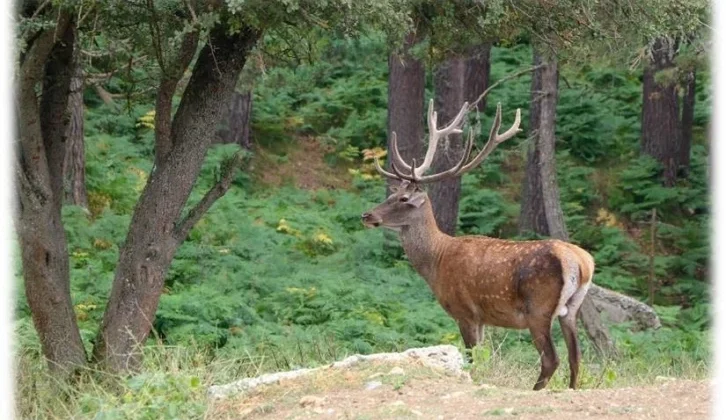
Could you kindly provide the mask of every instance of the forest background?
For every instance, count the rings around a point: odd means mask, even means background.
[[[481,234],[508,239],[553,235],[552,226],[538,224],[536,215],[544,200],[526,192],[544,165],[554,168],[559,209],[565,236],[595,255],[597,284],[642,300],[657,310],[662,328],[641,330],[633,323],[607,325],[617,354],[605,357],[586,344],[585,387],[605,387],[652,380],[658,375],[703,378],[710,370],[709,235],[709,127],[711,99],[705,3],[651,2],[661,14],[564,2],[544,13],[537,2],[441,5],[434,2],[349,4],[345,2],[282,2],[274,8],[261,2],[25,2],[18,7],[18,146],[16,184],[19,200],[15,322],[18,412],[40,418],[61,404],[71,413],[124,417],[132,412],[192,416],[205,412],[204,387],[263,372],[325,363],[351,353],[369,353],[460,341],[455,326],[408,263],[396,241],[379,231],[364,230],[358,216],[384,197],[385,182],[377,177],[371,163],[372,156],[386,157],[387,137],[397,123],[412,156],[423,146],[425,103],[435,97],[438,110],[475,99],[489,84],[537,64],[542,67],[498,85],[470,121],[486,133],[498,101],[505,110],[523,109],[523,134],[503,145],[478,169],[454,184],[455,194],[440,200],[439,220],[458,234]],[[527,333],[492,328],[472,370],[473,377],[514,385],[527,382],[538,362]],[[396,66],[408,60],[406,80],[419,82],[414,94],[394,91]],[[542,109],[555,105],[554,137],[541,137]],[[58,381],[79,367],[84,373],[57,398]],[[565,373],[559,371],[554,386],[565,387]],[[129,293],[122,284],[128,278],[135,287]],[[129,333],[114,337],[120,325]]]

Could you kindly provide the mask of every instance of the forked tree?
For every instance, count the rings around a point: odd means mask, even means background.
[[[429,198],[422,185],[459,176],[477,166],[501,143],[512,137],[519,131],[520,113],[518,109],[512,127],[500,135],[501,107],[499,103],[487,143],[475,157],[470,160],[473,144],[473,131],[469,132],[464,154],[457,164],[445,171],[429,175],[424,174],[430,168],[439,141],[447,135],[459,133],[470,105],[466,102],[451,123],[442,129],[436,129],[437,117],[431,101],[428,113],[429,139],[428,150],[421,165],[406,163],[398,152],[395,132],[391,136],[391,172],[384,170],[376,160],[376,168],[383,176],[400,182],[391,195],[381,204],[361,216],[366,227],[385,227],[398,232],[405,252],[415,269],[427,282],[440,304],[458,325],[467,350],[482,342],[484,325],[518,329],[529,329],[536,347],[541,356],[541,372],[534,386],[535,390],[544,389],[560,363],[552,340],[551,329],[554,319],[558,318],[568,350],[570,369],[570,388],[576,388],[581,354],[577,337],[576,322],[577,314],[590,286],[595,264],[591,255],[575,245],[559,240],[511,241],[479,236],[452,237],[441,231],[437,225]]]

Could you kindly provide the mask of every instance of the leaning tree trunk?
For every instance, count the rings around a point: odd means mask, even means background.
[[[451,122],[458,113],[465,100],[464,87],[466,71],[466,60],[459,56],[451,56],[439,65],[434,74],[435,96],[435,106],[438,116],[437,127],[442,127]],[[457,227],[459,201],[461,186],[461,177],[456,177],[437,182],[431,185],[429,195],[438,227],[441,231],[450,235],[454,235]],[[439,142],[432,166],[432,172],[437,173],[445,171],[455,166],[461,158],[464,152],[460,134],[453,134]]]
[[[260,32],[244,27],[238,33],[230,35],[221,24],[211,30],[208,41],[200,53],[173,120],[171,120],[171,100],[177,84],[192,59],[197,43],[197,34],[187,34],[179,53],[181,65],[173,72],[164,75],[157,96],[155,137],[156,165],[136,206],[126,239],[121,249],[110,297],[94,347],[94,359],[114,372],[138,368],[141,359],[139,349],[150,332],[168,268],[176,251],[196,222],[229,187],[233,178],[234,165],[228,165],[220,181],[182,218],[182,212],[197,178],[217,125],[223,116],[249,52],[260,36]]]
[[[19,142],[15,169],[19,195],[16,224],[20,241],[25,291],[35,327],[39,336],[43,353],[48,361],[51,372],[64,377],[87,362],[71,301],[67,241],[61,217],[61,210],[64,196],[62,167],[65,153],[65,136],[68,120],[66,115],[75,35],[75,26],[70,15],[62,11],[58,16],[55,27],[44,30],[33,40],[20,64],[18,99],[19,116],[18,123]],[[37,84],[42,81],[42,94],[39,106],[36,94]]]
[[[682,133],[680,123],[678,90],[676,80],[670,80],[656,81],[656,74],[664,70],[670,70],[675,68],[674,61],[675,47],[672,42],[665,38],[658,38],[651,48],[652,60],[645,68],[643,78],[643,99],[641,137],[641,153],[652,156],[662,164],[664,185],[669,186],[674,186],[676,182],[678,165],[681,160],[680,151],[682,140]]]
[[[252,110],[252,90],[241,93],[235,91],[229,104],[226,117],[224,118],[223,127],[217,131],[216,136],[219,142],[224,143],[234,143],[238,144],[245,149],[251,149],[250,134],[250,122]]]
[[[680,171],[683,176],[687,176],[690,169],[690,155],[693,132],[694,113],[696,96],[696,72],[695,69],[688,72],[686,78],[685,89],[683,97],[683,104],[681,124],[682,132],[681,137],[681,141],[679,149],[679,165]]]
[[[565,224],[560,202],[556,176],[555,153],[555,127],[558,90],[558,71],[556,62],[551,61],[533,73],[533,76],[532,89],[532,112],[537,115],[530,118],[532,143],[528,155],[526,176],[523,182],[522,213],[520,217],[520,232],[532,231],[538,234],[568,241],[569,237]],[[591,341],[600,354],[614,354],[615,346],[600,318],[600,315],[589,292],[580,309],[579,316]],[[534,61],[537,66],[542,63],[542,59],[535,53]]]
[[[410,50],[419,40],[415,33],[411,32],[406,37],[404,45],[400,53],[391,53],[388,62],[389,72],[388,95],[388,113],[387,117],[389,139],[392,132],[396,132],[398,148],[404,160],[409,163],[415,158],[419,163],[423,155],[423,149],[424,127],[422,117],[424,113],[425,67],[421,60],[411,55]],[[391,154],[390,141],[388,143],[387,165],[390,171]],[[386,196],[390,195],[390,186],[393,181],[388,179],[386,190]]]
[[[70,90],[68,100],[68,112],[70,116],[67,134],[65,159],[63,165],[63,178],[66,184],[65,191],[66,202],[86,208],[88,207],[87,191],[85,181],[84,122],[84,110],[83,93],[84,85],[83,68],[78,49],[74,57],[74,68],[70,83]]]

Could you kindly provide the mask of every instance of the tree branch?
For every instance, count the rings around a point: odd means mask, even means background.
[[[158,167],[171,150],[173,145],[173,140],[171,135],[172,109],[172,100],[178,84],[188,66],[195,54],[200,34],[196,31],[186,33],[183,37],[182,42],[175,61],[178,65],[167,67],[162,76],[162,80],[158,90],[155,108],[155,163]]]
[[[469,105],[469,111],[474,110],[479,102],[483,100],[492,90],[501,84],[507,81],[518,77],[524,74],[532,72],[544,66],[544,64],[540,64],[526,69],[521,70],[505,77],[490,85],[474,102]]]
[[[56,32],[64,33],[71,20],[71,16],[65,12],[61,12],[56,27],[46,29],[31,42],[27,47],[27,51],[22,60],[20,67],[20,82],[21,90],[29,89],[33,89],[42,76],[45,63],[53,48],[56,42]]]
[[[241,154],[237,153],[228,161],[223,170],[221,178],[211,187],[200,201],[189,211],[184,219],[177,223],[174,230],[174,236],[177,241],[182,242],[194,226],[219,198],[225,195],[231,185],[237,170],[240,166],[242,159]]]

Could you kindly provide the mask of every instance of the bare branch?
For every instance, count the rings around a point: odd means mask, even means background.
[[[478,103],[484,99],[493,89],[497,87],[501,84],[507,81],[521,76],[527,73],[533,72],[540,68],[544,66],[544,64],[540,64],[526,69],[524,69],[512,74],[501,79],[489,86],[474,102],[469,105],[469,110],[475,109]]]
[[[161,43],[161,32],[159,26],[158,18],[154,4],[154,0],[147,0],[147,7],[151,14],[151,18],[149,22],[150,29],[152,37],[152,42],[157,59],[158,63],[162,73],[166,73],[166,71]]]
[[[207,192],[204,196],[188,213],[184,219],[177,223],[174,229],[174,236],[176,240],[180,242],[184,240],[193,227],[218,199],[225,195],[231,185],[237,170],[241,164],[242,158],[241,154],[237,153],[232,158],[225,167],[221,177]]]

